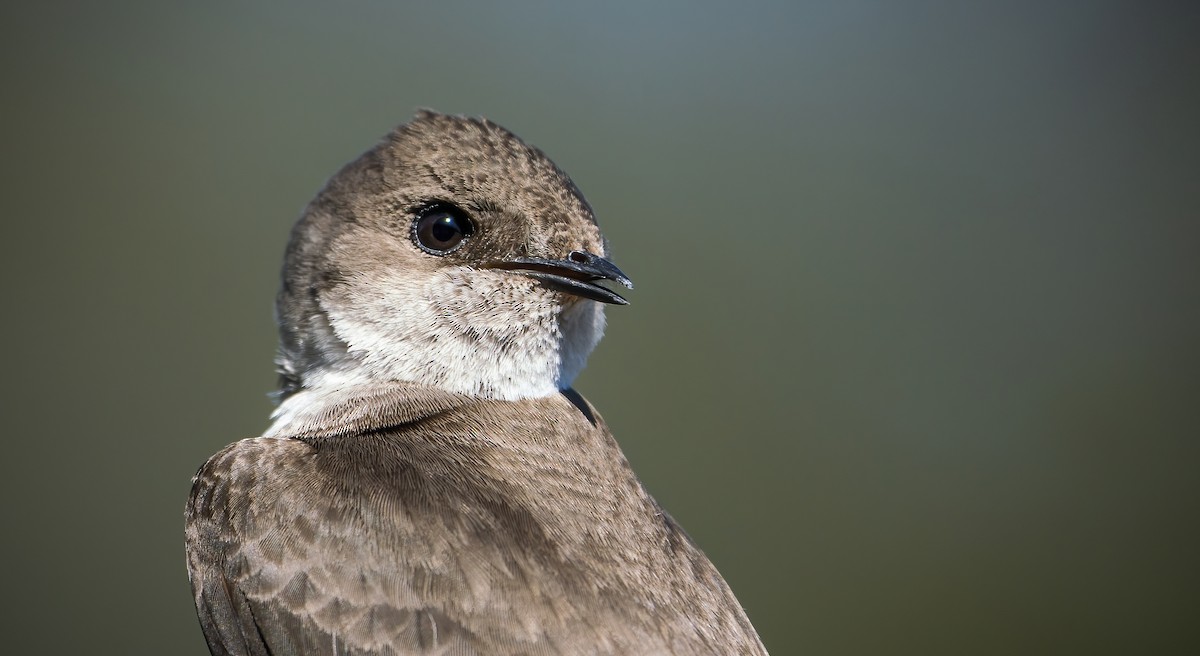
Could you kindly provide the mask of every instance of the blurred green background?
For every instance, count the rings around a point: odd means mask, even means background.
[[[579,184],[597,211],[619,265],[637,282],[630,307],[611,310],[609,334],[576,386],[599,407],[647,484],[719,565],[774,654],[1200,653],[1200,11],[1195,3],[518,3],[45,3],[0,8],[3,60],[4,465],[4,652],[38,654],[205,654],[183,563],[182,511],[192,474],[211,452],[266,427],[274,345],[272,298],[289,225],[326,178],[421,106],[493,118],[548,152]]]

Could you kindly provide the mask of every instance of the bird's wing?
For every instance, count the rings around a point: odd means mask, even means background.
[[[214,456],[197,474],[187,509],[187,552],[197,608],[212,654],[246,656],[297,654],[327,655],[486,654],[494,656],[568,654],[766,654],[738,603],[710,562],[654,503],[634,476],[601,419],[583,400],[559,396],[522,402],[479,402],[458,413],[450,401],[405,403],[386,395],[350,403],[322,402],[319,414],[292,422],[305,437],[263,437],[238,442]],[[505,439],[484,428],[505,426]]]
[[[196,476],[187,511],[187,544],[189,567],[199,617],[212,654],[256,656],[263,655],[476,654],[469,632],[447,616],[421,604],[418,594],[406,594],[396,572],[381,572],[381,561],[363,555],[353,508],[345,507],[321,489],[318,472],[311,471],[314,448],[302,441],[278,438],[260,438],[236,443],[212,458]]]
[[[249,656],[294,654],[351,656],[416,654],[465,656],[491,654],[633,653],[631,641],[612,617],[570,606],[578,596],[565,588],[572,583],[556,580],[512,555],[526,548],[503,544],[493,520],[480,516],[477,532],[409,516],[407,511],[353,504],[354,493],[329,487],[329,480],[350,480],[350,475],[328,476],[313,445],[289,438],[257,438],[236,443],[213,457],[197,474],[187,509],[187,545],[189,568],[199,618],[213,655]],[[393,471],[386,474],[419,507],[427,495],[437,504],[454,503]],[[496,520],[521,525],[522,520],[496,508]],[[369,477],[372,473],[357,467],[356,475]],[[545,609],[535,617],[527,613],[530,608]]]

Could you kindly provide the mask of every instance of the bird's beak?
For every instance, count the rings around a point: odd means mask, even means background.
[[[618,294],[595,283],[601,280],[612,280],[631,290],[634,284],[614,264],[599,256],[583,251],[571,251],[565,260],[556,260],[528,257],[521,257],[497,263],[493,267],[513,271],[535,279],[551,289],[605,303],[625,305],[629,302]]]

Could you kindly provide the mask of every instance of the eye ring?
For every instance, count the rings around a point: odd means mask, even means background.
[[[420,210],[412,224],[412,239],[417,246],[427,253],[438,256],[444,256],[458,249],[475,231],[474,224],[465,212],[453,204],[440,202],[429,205]]]

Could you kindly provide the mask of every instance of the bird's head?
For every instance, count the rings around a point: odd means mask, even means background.
[[[298,390],[386,381],[411,382],[478,397],[514,400],[549,395],[569,386],[604,331],[603,304],[625,304],[624,298],[597,283],[606,279],[631,288],[630,280],[606,259],[607,249],[589,206],[571,180],[539,151],[490,121],[422,112],[333,177],[294,227],[287,251],[277,309],[281,335],[279,363],[285,395]]]

